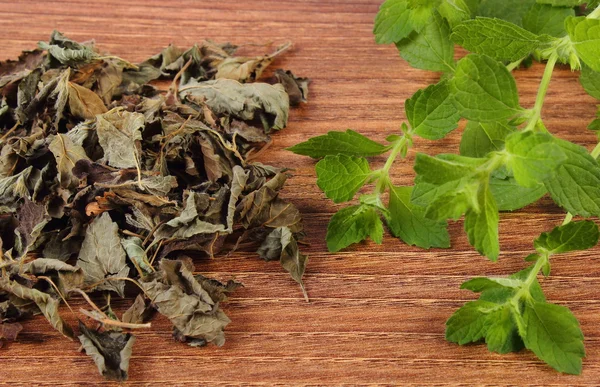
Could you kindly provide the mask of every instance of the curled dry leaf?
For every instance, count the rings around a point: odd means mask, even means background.
[[[108,380],[125,381],[128,379],[129,362],[131,357],[133,346],[136,339],[133,335],[120,332],[110,331],[100,332],[87,328],[80,320],[79,329],[81,333],[78,338],[87,355],[91,357],[98,368],[99,373]]]

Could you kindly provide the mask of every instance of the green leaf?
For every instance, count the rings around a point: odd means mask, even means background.
[[[511,169],[515,179],[519,185],[526,187],[536,187],[543,181],[552,177],[556,169],[566,158],[565,154],[555,142],[553,137],[547,133],[517,132],[510,135],[506,138],[506,150],[508,155],[507,166]]]
[[[443,154],[433,157],[418,153],[414,167],[417,174],[411,199],[414,204],[426,207],[426,217],[439,220],[457,219],[469,209],[478,207],[477,198],[477,193],[480,182],[476,176],[477,168],[485,163],[485,159],[478,159],[465,157],[452,154]]]
[[[599,118],[597,118],[591,122],[588,126],[588,129],[591,130],[595,131],[598,133],[600,133],[600,106],[596,115]]]
[[[585,148],[564,140],[555,139],[555,142],[561,147],[567,158],[556,170],[554,177],[544,182],[548,191],[556,203],[574,215],[580,215],[585,217],[596,216],[600,216],[600,166],[596,160],[589,154]]]
[[[594,120],[588,125],[588,129],[596,131],[600,131],[600,118]]]
[[[460,117],[452,101],[447,82],[443,81],[439,83],[417,91],[405,104],[406,115],[415,133],[421,137],[434,140],[443,138],[452,131],[457,128]]]
[[[470,120],[483,122],[498,121],[512,117],[521,111],[515,79],[503,64],[489,57],[476,54],[470,54],[459,61],[457,67],[455,75],[450,82],[450,87],[454,97],[455,104],[461,115]]]
[[[470,290],[474,292],[479,293],[490,289],[505,288],[511,289],[515,289],[522,285],[524,282],[518,279],[498,277],[497,278],[489,277],[478,277],[467,281],[462,284],[460,288]]]
[[[537,201],[547,193],[547,190],[543,183],[533,187],[524,187],[518,184],[514,177],[508,177],[505,179],[500,179],[492,177],[490,180],[490,188],[498,206],[499,211],[513,211],[524,207]]]
[[[447,20],[449,24],[453,27],[457,24],[467,19],[471,18],[471,10],[468,4],[463,0],[444,0],[437,9],[443,18]]]
[[[441,154],[434,157],[422,153],[418,153],[415,159],[414,169],[417,174],[416,181],[429,183],[437,185],[441,185],[450,182],[459,180],[465,177],[469,176],[475,172],[476,168],[483,164],[486,160],[461,156],[453,154]]]
[[[511,352],[516,352],[520,350],[524,347],[524,344],[518,333],[518,329],[513,318],[513,312],[509,305],[506,305],[501,308],[491,313],[489,319],[491,323],[488,328],[486,333],[485,340],[489,351],[503,354]]]
[[[596,72],[591,69],[587,66],[583,65],[582,68],[580,78],[579,78],[582,85],[587,93],[595,98],[600,100],[600,72]]]
[[[598,227],[594,221],[586,220],[587,221],[571,222],[555,228],[550,233],[542,233],[534,242],[534,247],[539,251],[547,251],[551,254],[556,254],[579,250],[585,250],[594,247],[598,243],[599,233]]]
[[[522,21],[524,16],[531,7],[535,4],[535,0],[482,0],[477,13],[479,16],[502,19],[522,27]]]
[[[410,202],[412,187],[395,187],[390,187],[389,208],[390,215],[387,220],[390,228],[393,235],[402,239],[405,243],[427,249],[433,247],[437,247],[446,248],[450,247],[450,240],[447,228],[447,222],[431,220],[425,217],[425,209],[415,205]]]
[[[583,334],[576,318],[569,309],[559,305],[532,301],[526,304],[523,314],[526,330],[523,340],[527,348],[531,350],[541,359],[557,370],[569,374],[581,374],[582,358],[586,356],[583,341]]]
[[[545,34],[556,37],[561,37],[566,35],[566,30],[564,26],[564,21],[571,16],[575,16],[575,12],[573,8],[559,7],[553,7],[549,5],[541,4],[534,4],[525,15],[523,19],[523,27],[528,30],[536,34],[541,35]]]
[[[439,5],[441,0],[408,0],[409,6],[411,10],[411,21],[416,31],[419,32],[425,27],[431,18],[435,10]]]
[[[499,217],[497,205],[489,187],[489,183],[487,181],[480,185],[477,193],[478,211],[474,209],[467,211],[465,215],[464,227],[468,236],[469,242],[480,254],[484,255],[493,261],[497,260],[499,253],[498,228]]]
[[[324,135],[311,138],[307,141],[296,145],[287,149],[297,154],[308,156],[314,158],[319,158],[331,155],[336,155],[341,154],[349,156],[358,156],[367,157],[379,155],[389,150],[389,148],[370,139],[352,130],[348,129],[344,132],[331,131]]]
[[[409,9],[407,0],[386,0],[381,6],[376,16],[373,32],[375,36],[376,43],[383,44],[395,43],[407,37],[415,29],[411,17],[411,10]]]
[[[469,8],[471,15],[473,15],[477,12],[480,5],[481,0],[464,0],[465,3]]]
[[[504,150],[505,138],[516,130],[513,126],[507,124],[500,121],[494,122],[482,123],[470,121],[466,126],[461,139],[460,148],[460,154],[464,156],[480,158],[485,156],[490,152]]]
[[[382,242],[383,234],[383,225],[375,208],[367,205],[360,205],[358,206],[352,206],[344,208],[334,214],[329,223],[326,237],[327,247],[330,252],[336,252],[350,245],[365,240],[368,236],[375,242],[379,244]]]
[[[436,220],[443,220],[452,219],[457,220],[470,209],[478,206],[477,201],[477,197],[478,183],[469,178],[464,178],[454,182],[450,182],[438,187],[432,200],[428,203],[426,211],[425,217]],[[418,184],[417,188],[423,185]]]
[[[327,197],[338,203],[351,200],[359,189],[364,185],[372,174],[367,159],[344,155],[338,155],[336,156],[327,156],[316,164],[317,184]]]
[[[537,0],[538,5],[539,4],[546,4],[551,5],[557,7],[574,7],[589,2],[588,0]]]
[[[446,323],[446,329],[445,336],[448,341],[462,345],[482,340],[485,336],[489,325],[489,313],[485,310],[495,308],[497,304],[487,301],[479,300],[467,303],[459,309],[450,317]]]
[[[574,47],[580,59],[588,65],[593,70],[600,73],[600,20],[582,17],[571,17],[566,19],[565,26]]]
[[[434,13],[434,15],[429,22],[421,32],[414,31],[406,38],[396,43],[396,46],[400,52],[400,56],[408,62],[412,67],[431,71],[454,72],[454,46],[450,39],[450,28],[446,22],[438,13]]]
[[[537,278],[532,281],[529,287],[529,294],[533,300],[540,302],[545,302],[546,300],[545,296]],[[535,266],[536,265],[532,265],[516,273],[511,275],[510,278],[517,279],[523,281],[527,281],[528,277],[531,273]]]
[[[454,28],[451,38],[455,43],[474,53],[486,55],[498,60],[515,61],[527,56],[542,45],[547,40],[528,31],[512,23],[500,19],[484,18],[480,17],[475,19],[465,21]]]

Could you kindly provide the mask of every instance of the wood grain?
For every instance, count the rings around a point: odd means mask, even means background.
[[[273,64],[313,79],[308,105],[292,112],[289,127],[274,137],[275,143],[260,161],[295,169],[284,194],[304,212],[310,261],[305,280],[312,302],[305,303],[298,288],[276,264],[262,262],[252,254],[237,253],[229,257],[196,260],[197,271],[223,278],[234,276],[246,284],[224,307],[233,322],[228,326],[226,346],[195,349],[172,341],[169,322],[158,316],[151,330],[139,331],[127,385],[314,385],[540,385],[592,386],[600,384],[600,268],[598,248],[554,260],[552,276],[542,283],[549,299],[570,307],[581,322],[588,354],[582,377],[564,376],[552,370],[527,352],[505,355],[490,354],[482,345],[460,347],[444,341],[444,322],[453,311],[473,295],[458,289],[460,283],[471,276],[511,273],[525,266],[521,258],[531,251],[533,237],[561,222],[564,213],[547,198],[521,211],[501,215],[501,262],[489,263],[469,247],[460,221],[451,225],[453,249],[425,251],[405,245],[388,236],[382,246],[366,242],[337,254],[327,254],[324,239],[328,219],[338,207],[326,199],[316,187],[313,161],[285,152],[285,148],[327,131],[352,128],[380,140],[396,130],[405,119],[403,101],[438,78],[437,74],[411,69],[391,46],[377,46],[370,31],[380,0],[159,1],[155,0],[0,1],[0,60],[13,58],[57,29],[78,40],[95,39],[101,49],[134,61],[143,60],[171,42],[185,47],[205,38],[239,44],[293,41],[293,51]],[[91,361],[39,317],[25,323],[19,341],[0,351],[0,385],[105,385]],[[596,102],[582,91],[575,74],[561,67],[553,78],[543,115],[547,126],[555,134],[591,148],[596,138],[584,128],[594,117]],[[457,151],[460,131],[439,142],[418,140],[406,163],[394,166],[393,177],[397,184],[410,184],[413,178],[411,164],[416,152],[436,153]],[[535,65],[530,69],[515,72],[524,107],[532,107],[543,66]],[[117,301],[119,311],[131,300]]]

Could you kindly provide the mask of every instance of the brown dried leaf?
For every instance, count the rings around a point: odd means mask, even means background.
[[[296,77],[291,71],[286,71],[279,69],[275,71],[275,75],[279,83],[283,85],[285,90],[289,97],[290,106],[297,106],[301,104],[307,102],[308,94],[308,86],[311,81],[307,78]]]
[[[108,380],[122,381],[126,381],[128,377],[129,364],[135,339],[133,335],[120,332],[110,331],[100,332],[87,328],[80,320],[79,327],[81,333],[78,337],[87,355],[91,357],[96,365],[100,374]]]
[[[145,126],[144,116],[139,113],[133,113],[126,111],[121,108],[117,108],[98,116],[96,125],[99,142],[104,151],[104,158],[111,166],[119,168],[139,168],[141,161],[141,151],[139,142],[142,138],[140,129]]]
[[[173,323],[176,335],[182,340],[189,341],[191,345],[201,345],[211,342],[221,347],[225,341],[223,329],[231,321],[220,308],[217,300],[213,300],[210,295],[194,277],[189,268],[181,261],[171,261],[163,259],[160,264],[160,271],[154,275],[143,279],[142,285],[145,291],[151,298],[159,313],[163,314]]]
[[[64,335],[69,338],[73,338],[73,332],[71,328],[62,318],[59,313],[59,309],[60,301],[53,298],[48,294],[35,289],[29,288],[16,282],[11,280],[5,276],[0,277],[0,289],[17,297],[22,300],[28,300],[34,302],[42,313],[54,328]]]
[[[19,56],[18,60],[9,60],[0,62],[0,88],[4,87],[6,84],[20,80],[27,75],[30,71],[39,67],[43,61],[43,51],[39,49],[35,49],[30,51],[23,51]]]
[[[75,187],[79,184],[79,180],[73,173],[73,169],[78,161],[83,160],[90,161],[83,147],[74,143],[67,135],[61,134],[57,134],[51,142],[48,147],[54,156],[56,160],[58,172],[58,178],[62,187],[65,188],[71,188]]]
[[[281,84],[271,85],[263,83],[242,84],[234,80],[226,79],[217,80],[203,82],[191,81],[179,89],[181,98],[201,106],[205,105],[218,115],[229,115],[247,121],[257,118],[264,119],[267,132],[272,129],[278,130],[286,127],[289,110],[289,98]]]
[[[155,311],[150,302],[151,301],[147,301],[143,295],[139,294],[136,298],[133,304],[124,312],[122,317],[122,321],[126,323],[137,324],[141,324],[146,322],[151,316]]]
[[[98,114],[106,113],[107,109],[103,102],[98,95],[89,89],[72,82],[69,82],[68,86],[69,90],[69,94],[68,98],[70,111],[74,116],[86,119],[90,119],[95,117]]]
[[[0,323],[0,340],[5,339],[11,341],[16,341],[18,334],[22,331],[23,327],[20,323]]]
[[[249,81],[254,81],[261,77],[263,71],[271,64],[275,57],[286,51],[291,47],[291,43],[286,43],[271,54],[254,57],[229,57],[222,60],[216,64],[217,72],[215,76],[216,79],[229,79],[236,80],[243,83]]]
[[[44,205],[35,203],[26,198],[17,211],[17,218],[19,225],[15,230],[16,237],[15,242],[15,250],[19,256],[25,255],[34,244],[40,235],[42,230],[50,219]]]
[[[307,256],[302,254],[299,250],[297,242],[289,228],[285,227],[279,227],[272,231],[263,242],[258,251],[259,256],[268,261],[278,259],[282,266],[301,287],[307,302],[308,299],[302,279],[306,266],[308,260]]]
[[[126,255],[121,245],[120,238],[118,234],[118,225],[114,223],[108,213],[104,212],[91,223],[87,228],[86,233],[77,262],[77,266],[82,268],[84,272],[86,286],[95,285],[93,289],[100,290],[107,290],[114,291],[122,297],[124,297],[124,291],[125,283],[121,280],[105,280],[113,277],[126,278],[129,273],[129,268],[126,263]]]

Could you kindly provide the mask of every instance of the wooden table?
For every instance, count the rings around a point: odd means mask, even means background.
[[[260,161],[296,169],[283,195],[297,204],[304,215],[310,260],[305,279],[311,302],[306,304],[296,284],[274,263],[266,263],[249,253],[216,260],[197,259],[196,270],[223,278],[234,276],[246,284],[223,308],[233,321],[226,329],[226,346],[195,349],[172,341],[169,321],[157,317],[151,330],[139,331],[130,370],[130,385],[332,385],[351,384],[444,385],[551,384],[600,385],[600,262],[597,249],[558,258],[553,263],[552,276],[542,282],[549,300],[570,307],[582,324],[588,353],[582,377],[563,376],[541,363],[530,351],[505,355],[490,354],[483,345],[461,347],[444,341],[444,321],[473,294],[459,290],[460,283],[473,276],[511,273],[526,266],[521,258],[531,252],[534,237],[560,223],[564,215],[548,198],[519,212],[501,215],[501,256],[499,263],[489,263],[469,247],[460,221],[451,225],[452,250],[423,250],[407,246],[388,235],[381,246],[367,242],[337,254],[327,254],[324,240],[327,222],[336,208],[315,186],[314,162],[283,149],[326,131],[352,128],[380,140],[397,130],[405,118],[403,104],[416,90],[436,81],[438,74],[411,69],[398,55],[394,46],[376,46],[371,31],[380,0],[272,0],[254,1],[132,0],[8,1],[0,1],[0,60],[15,58],[21,50],[32,48],[55,28],[77,40],[95,39],[102,50],[139,62],[171,42],[186,47],[204,38],[239,44],[294,41],[294,50],[274,64],[313,79],[309,104],[292,113],[288,129],[274,136],[275,143]],[[78,344],[64,339],[40,317],[27,322],[18,342],[0,350],[0,385],[105,385],[91,360],[77,351]],[[574,73],[563,67],[555,73],[543,115],[548,128],[557,135],[591,148],[596,138],[584,128],[593,119],[596,101],[584,94]],[[418,140],[407,162],[394,167],[394,181],[399,184],[411,184],[414,175],[411,166],[416,151],[429,153],[456,152],[460,135],[459,131],[438,142]],[[516,71],[523,106],[532,107],[543,67],[536,64],[531,70]]]

